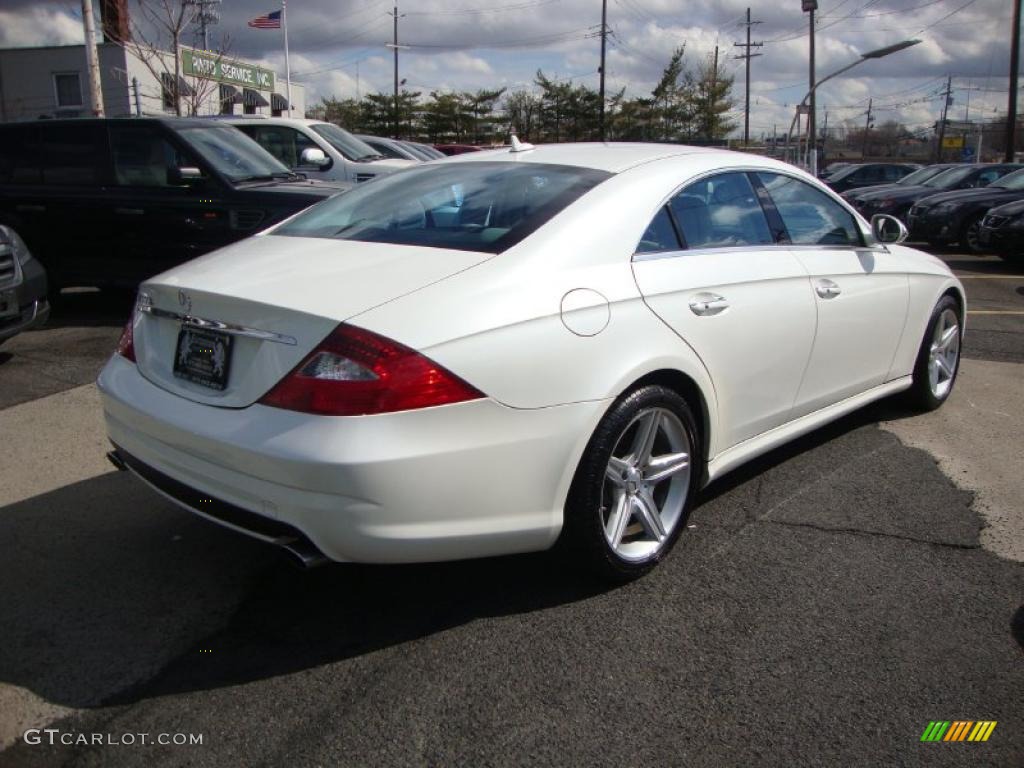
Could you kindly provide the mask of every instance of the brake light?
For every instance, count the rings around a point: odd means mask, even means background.
[[[135,364],[136,360],[133,339],[133,330],[134,316],[126,324],[122,332],[117,345],[116,353],[124,357]]]
[[[343,416],[368,415],[430,407],[482,398],[483,394],[444,368],[412,349],[366,330],[342,323],[306,358],[259,401],[264,405],[313,414]]]

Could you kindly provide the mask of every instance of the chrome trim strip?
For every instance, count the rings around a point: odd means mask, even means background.
[[[138,311],[148,315],[181,322],[182,325],[207,330],[213,330],[230,335],[295,346],[298,342],[294,337],[278,333],[200,317],[165,310],[140,301],[137,307]]]
[[[883,245],[875,244],[868,246],[844,245],[812,245],[780,243],[781,244],[762,244],[742,246],[728,246],[652,252],[639,253],[633,254],[632,262],[640,262],[682,257],[690,255],[702,255],[718,253],[727,253],[769,251],[779,251],[783,250],[800,252],[815,251],[845,251],[886,253],[890,251]]]

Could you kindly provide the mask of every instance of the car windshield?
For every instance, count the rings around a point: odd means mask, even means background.
[[[556,214],[612,174],[606,172],[578,167],[518,162],[473,162],[415,168],[379,179],[308,210],[274,231],[275,235],[327,238],[499,253],[524,239]]]
[[[343,129],[331,123],[316,123],[311,126],[314,131],[325,139],[348,160],[367,160],[382,157],[379,153],[367,144]]]
[[[257,143],[238,129],[224,125],[200,125],[179,129],[178,133],[186,143],[219,172],[234,182],[293,177],[293,173]]]
[[[1015,191],[1024,190],[1024,168],[1006,175],[989,186],[993,187],[1002,188]]]
[[[945,189],[954,187],[975,171],[975,167],[971,166],[965,167],[947,169],[947,170],[923,182],[922,186]]]
[[[923,167],[912,172],[898,181],[897,185],[910,186],[918,185],[944,171],[942,167]]]

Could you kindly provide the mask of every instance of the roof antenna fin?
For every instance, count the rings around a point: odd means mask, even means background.
[[[511,136],[511,147],[510,152],[514,153],[528,151],[535,148],[533,144],[520,141],[514,133]]]

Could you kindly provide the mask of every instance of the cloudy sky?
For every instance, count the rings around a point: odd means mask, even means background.
[[[977,119],[1006,109],[1012,0],[819,0],[816,37],[818,79],[858,58],[861,53],[914,37],[922,43],[885,59],[870,61],[822,87],[818,96],[819,109],[828,109],[830,126],[862,124],[870,97],[878,123],[893,118],[915,129],[927,129],[939,115],[946,75],[953,76],[953,117]],[[409,89],[424,91],[488,88],[530,89],[538,67],[550,76],[598,85],[601,0],[406,0],[398,2],[400,44],[400,74]],[[808,21],[797,0],[765,3],[754,0],[608,0],[609,47],[607,71],[609,91],[621,88],[636,96],[649,92],[674,48],[683,44],[690,64],[713,54],[716,44],[736,78],[737,118],[742,117],[744,67],[734,43],[745,39],[744,15],[749,3],[753,19],[752,40],[765,42],[751,66],[751,134],[784,132],[808,86]],[[308,86],[307,104],[330,95],[342,97],[392,88],[391,36],[393,0],[289,0],[288,15],[293,78]],[[78,0],[4,0],[0,16],[0,47],[81,42],[82,34]],[[284,76],[283,42],[280,31],[248,29],[246,20],[277,9],[276,0],[222,0],[222,22],[214,29],[213,42],[226,35],[232,55],[270,65]]]

